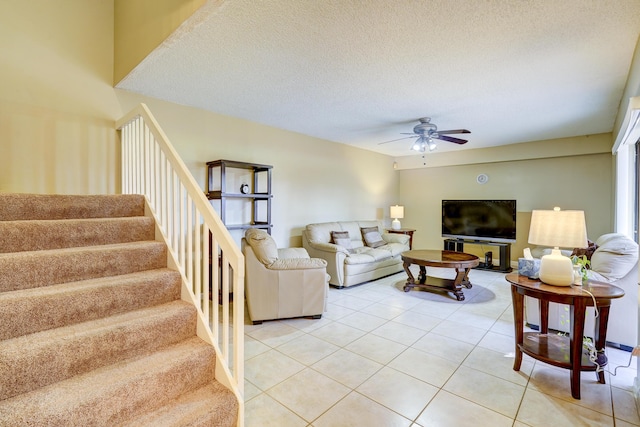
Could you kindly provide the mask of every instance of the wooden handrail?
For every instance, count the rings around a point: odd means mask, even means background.
[[[244,302],[244,257],[240,249],[186,166],[145,104],[140,104],[116,123],[116,129],[120,130],[122,149],[122,194],[145,194],[150,215],[156,219],[159,237],[167,243],[171,266],[181,273],[183,281],[183,299],[190,301],[195,305],[198,312],[198,336],[214,345],[219,363],[216,364],[216,378],[232,389],[237,395],[240,405],[239,425],[243,425],[244,345],[244,304],[232,305],[229,296],[231,290],[236,301]]]

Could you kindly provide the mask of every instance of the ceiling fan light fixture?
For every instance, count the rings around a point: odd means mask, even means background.
[[[425,137],[421,136],[415,140],[412,146],[412,150],[422,152],[424,152],[424,147],[425,145],[424,138]]]
[[[415,138],[410,148],[413,151],[424,153],[428,150],[430,152],[436,150],[440,141],[462,145],[468,142],[467,140],[449,136],[452,134],[467,134],[471,131],[464,129],[455,129],[438,131],[436,125],[430,122],[431,118],[427,117],[419,119],[420,123],[413,128],[413,133],[400,133],[403,135],[411,135],[404,137],[382,142],[378,144],[384,144],[411,138]]]

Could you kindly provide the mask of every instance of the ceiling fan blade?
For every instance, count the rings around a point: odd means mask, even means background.
[[[451,130],[437,131],[437,133],[442,134],[453,134],[472,133],[468,130],[464,129],[454,129],[456,130]]]
[[[417,135],[412,134],[412,136],[409,136],[401,138],[388,141],[386,141],[378,143],[378,145],[386,144],[387,143],[394,142],[411,138],[417,137]]]
[[[451,137],[444,135],[438,135],[437,138],[438,139],[445,141],[454,143],[459,144],[463,144],[467,143],[467,140]]]

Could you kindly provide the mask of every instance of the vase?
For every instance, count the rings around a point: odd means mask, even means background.
[[[577,285],[578,286],[582,285],[582,266],[578,264],[576,264],[572,266],[574,271],[573,274],[573,285]]]

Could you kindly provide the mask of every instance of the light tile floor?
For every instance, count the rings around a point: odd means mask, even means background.
[[[606,373],[607,385],[599,384],[593,372],[583,372],[581,376],[581,400],[572,399],[570,391],[569,371],[554,367],[525,356],[520,372],[513,371],[514,327],[509,284],[500,273],[473,270],[469,275],[474,287],[464,290],[466,301],[459,302],[449,294],[414,289],[406,294],[402,289],[406,276],[402,273],[347,289],[330,289],[328,309],[320,320],[296,319],[265,322],[254,326],[247,320],[245,327],[245,410],[247,427],[410,426],[418,427],[457,426],[640,426],[632,390],[636,371],[635,357],[628,369],[619,368],[615,377]],[[630,353],[608,346],[609,370],[629,364]],[[446,278],[452,271],[429,268],[429,274]]]

